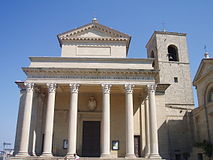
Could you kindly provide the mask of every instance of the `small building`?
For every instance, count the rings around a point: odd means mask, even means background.
[[[192,147],[190,118],[189,114],[194,107],[187,46],[185,33],[167,32],[155,31],[146,45],[147,51],[147,58],[143,59],[139,58],[127,58],[131,37],[128,35],[108,27],[100,24],[95,18],[91,23],[58,35],[58,39],[61,49],[61,57],[30,57],[30,66],[22,68],[28,78],[24,81],[17,81],[16,83],[21,90],[20,102],[15,145],[15,157],[22,159],[29,156],[36,157],[74,157],[74,154],[84,157],[118,158],[123,157],[129,158],[144,157],[148,158],[181,159],[186,152],[190,152]]]

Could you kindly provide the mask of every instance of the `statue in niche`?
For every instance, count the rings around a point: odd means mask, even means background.
[[[90,111],[94,111],[95,110],[97,106],[96,105],[96,101],[94,97],[92,95],[89,99],[88,103],[88,107]]]

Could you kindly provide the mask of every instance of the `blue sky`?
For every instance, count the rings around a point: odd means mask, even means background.
[[[182,32],[187,33],[188,45],[191,67],[191,74],[193,79],[200,61],[203,57],[204,49],[204,45],[206,45],[211,57],[213,52],[213,1],[211,0],[159,0],[107,0],[18,0],[0,0],[0,54],[2,60],[0,64],[1,69],[0,90],[0,120],[1,124],[0,131],[0,151],[4,141],[13,143],[14,141],[19,99],[19,90],[13,81],[20,80],[25,80],[26,77],[21,68],[29,65],[29,56],[60,56],[60,48],[56,36],[57,34],[80,26],[89,23],[94,16],[98,18],[99,22],[103,24],[132,36],[129,52],[129,57],[146,58],[146,52],[145,45],[154,31],[163,29],[162,23],[165,23],[165,27],[167,31]]]

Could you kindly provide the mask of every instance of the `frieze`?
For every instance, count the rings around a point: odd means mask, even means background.
[[[150,77],[138,76],[96,76],[76,75],[77,76],[73,75],[48,75],[50,76],[44,75],[31,75],[33,76],[28,76],[28,78],[40,78],[49,79],[53,78],[62,79],[83,79],[90,80],[88,79],[95,80],[93,79],[103,80],[107,80],[105,79],[112,80],[146,80],[144,81],[149,80],[154,80],[154,77]]]

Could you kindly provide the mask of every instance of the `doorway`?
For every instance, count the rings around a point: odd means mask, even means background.
[[[83,138],[82,149],[82,156],[85,157],[100,157],[100,121],[83,121],[83,135],[82,140]]]
[[[135,135],[134,138],[134,146],[135,156],[137,157],[141,157],[140,143],[140,136],[139,135]]]

